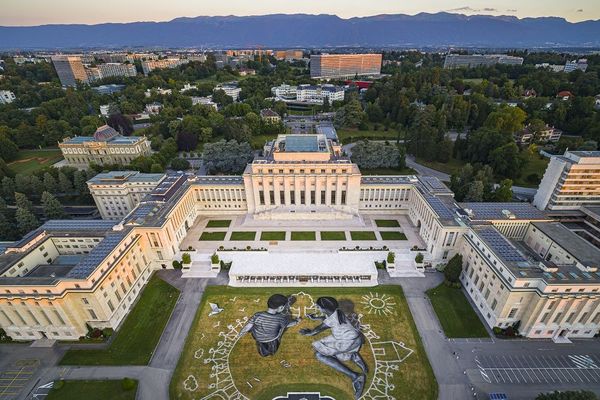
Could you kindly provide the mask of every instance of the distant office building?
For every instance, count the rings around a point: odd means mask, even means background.
[[[297,60],[301,60],[303,57],[303,50],[301,50],[295,49],[297,50],[291,49],[293,50],[279,50],[275,51],[275,58],[282,60],[290,61]]]
[[[115,77],[133,77],[137,75],[137,72],[135,66],[131,64],[115,63],[107,63],[103,64],[99,64],[97,67],[100,73],[100,78]]]
[[[93,136],[76,136],[72,138],[67,138],[62,142],[58,144],[63,156],[69,165],[82,168],[87,168],[90,163],[101,165],[111,165],[116,164],[125,165],[129,164],[136,158],[140,156],[149,156],[151,153],[150,142],[146,137],[132,136],[122,136],[115,130],[108,125],[104,125],[96,130]]]
[[[191,98],[193,107],[195,105],[202,105],[211,107],[215,109],[216,110],[218,110],[218,105],[212,100],[212,96],[201,97],[193,96]]]
[[[587,68],[588,68],[587,59],[580,59],[576,61],[567,61],[564,67],[564,72],[568,73],[577,70],[581,70],[582,72],[586,72]]]
[[[91,88],[94,90],[98,93],[101,94],[111,95],[115,93],[117,93],[123,90],[126,86],[122,84],[109,84],[107,85],[102,85],[95,87]]]
[[[326,100],[330,103],[337,101],[343,101],[345,96],[344,88],[330,84],[318,85],[310,85],[306,84],[294,86],[283,84],[271,89],[272,93],[278,101],[293,102],[322,105]]]
[[[517,57],[505,55],[483,55],[479,54],[471,55],[447,54],[445,59],[444,66],[445,69],[463,68],[473,68],[481,66],[490,66],[498,64],[511,65],[522,65],[524,60],[522,57]]]
[[[238,101],[242,89],[238,86],[237,82],[227,82],[229,83],[224,83],[217,85],[214,89],[214,91],[221,90],[225,92],[225,94],[232,98],[234,101]]]
[[[542,210],[577,210],[584,206],[594,206],[600,205],[600,151],[566,151],[564,155],[558,156],[552,156],[533,201],[534,206]]]
[[[5,90],[0,90],[0,104],[8,104],[13,102],[16,98],[15,94],[11,91]]]
[[[157,174],[141,173],[137,171],[110,171],[112,172],[100,173],[87,182],[91,194],[103,219],[114,220],[120,220],[123,218],[140,203],[143,198],[155,189],[165,176],[164,174]]]
[[[311,55],[310,60],[310,68],[311,78],[321,78],[325,79],[332,78],[351,78],[355,76],[374,75],[379,75],[381,71],[382,54],[323,54],[321,55]]]
[[[189,63],[189,59],[171,58],[165,58],[167,59],[153,60],[145,60],[141,62],[143,72],[146,76],[152,71],[156,69],[176,68],[177,67]]]
[[[88,83],[89,81],[87,73],[80,56],[62,55],[52,56],[52,61],[58,76],[63,86],[76,86],[77,82]]]

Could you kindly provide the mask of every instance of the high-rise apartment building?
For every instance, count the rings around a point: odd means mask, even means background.
[[[311,55],[310,62],[310,66],[311,78],[320,78],[324,79],[333,78],[351,78],[355,76],[374,75],[379,75],[381,71],[382,54],[322,54],[320,55]]]
[[[165,58],[167,59],[153,60],[143,60],[141,63],[143,71],[145,75],[156,69],[175,68],[181,65],[189,63],[190,60],[186,59],[174,58]]]
[[[566,151],[564,155],[552,157],[533,200],[533,204],[540,209],[559,210],[575,210],[585,206],[600,205],[600,151]]]
[[[88,83],[88,75],[82,61],[80,56],[70,55],[56,55],[52,57],[52,61],[58,76],[63,86],[76,86],[77,82]]]
[[[279,50],[275,51],[275,58],[282,60],[290,61],[295,60],[299,60],[303,58],[303,50],[293,49],[289,50]]]
[[[115,63],[107,63],[103,64],[99,64],[97,67],[100,72],[100,77],[103,78],[119,76],[122,77],[132,77],[136,76],[137,72],[135,67],[133,64]]]
[[[0,90],[0,104],[8,104],[13,102],[16,98],[15,94],[11,91],[5,90]]]

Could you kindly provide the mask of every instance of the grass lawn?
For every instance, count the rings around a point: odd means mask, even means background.
[[[108,399],[115,400],[133,400],[136,398],[137,384],[136,380],[136,388],[128,391],[123,390],[120,380],[66,380],[63,387],[59,389],[52,389],[49,394],[44,398],[47,400],[77,400],[81,399],[92,400],[104,400]]]
[[[400,225],[398,221],[394,219],[395,220],[388,220],[376,219],[375,222],[377,227],[389,228],[394,227],[400,227]]]
[[[265,231],[261,232],[260,240],[265,241],[281,241],[285,240],[285,232],[283,231]]]
[[[367,169],[361,170],[362,175],[418,175],[417,171],[407,167],[402,169],[392,168],[383,168]]]
[[[17,154],[17,159],[9,163],[8,165],[13,172],[17,173],[30,174],[42,168],[50,166],[59,161],[63,158],[60,149],[49,149],[47,150],[20,150]]]
[[[209,220],[206,226],[208,228],[227,228],[230,226],[231,222],[231,220]]]
[[[60,363],[62,365],[147,365],[164,329],[178,298],[179,290],[170,285],[154,274],[144,289],[137,303],[129,314],[116,335],[117,335],[109,348],[100,350],[68,350]]]
[[[442,283],[442,284],[427,291],[427,294],[431,302],[444,331],[447,337],[452,338],[470,338],[489,337],[486,329],[461,290],[456,288],[449,287]]]
[[[256,232],[252,231],[253,232],[243,231],[235,231],[233,232],[232,232],[230,240],[235,241],[251,241],[255,240],[256,234]]]
[[[453,158],[450,159],[448,163],[444,163],[435,161],[427,161],[423,159],[419,158],[415,160],[416,162],[423,165],[438,171],[444,172],[451,175],[457,172],[467,163]]]
[[[220,241],[224,240],[227,232],[203,232],[198,240],[203,241]]]
[[[175,400],[189,400],[207,397],[231,384],[229,376],[240,393],[227,392],[255,400],[270,400],[291,391],[318,391],[337,400],[353,400],[351,382],[348,378],[316,360],[312,350],[312,343],[331,334],[327,331],[312,337],[299,335],[299,329],[316,327],[320,323],[303,318],[299,325],[288,328],[277,352],[273,357],[259,357],[255,342],[249,333],[236,342],[235,338],[247,318],[259,311],[264,311],[268,297],[274,293],[290,294],[297,293],[297,301],[290,310],[294,317],[304,316],[312,311],[313,303],[320,296],[333,296],[354,312],[362,315],[361,322],[367,338],[376,335],[376,339],[365,339],[360,352],[369,368],[365,389],[365,398],[385,398],[431,400],[436,399],[438,394],[437,384],[401,288],[397,286],[381,286],[374,288],[280,288],[269,290],[262,288],[237,288],[212,286],[207,288],[191,328],[170,385],[170,399]],[[387,370],[387,390],[378,393],[374,377],[376,353],[379,362],[390,361],[398,368]],[[209,317],[209,302],[218,304],[225,309],[222,313]],[[217,380],[214,373],[216,367],[220,372]],[[288,362],[289,368],[283,367]]]
[[[312,231],[292,231],[291,234],[291,240],[294,241],[312,241],[316,240],[316,232]]]
[[[380,231],[380,234],[383,240],[407,240],[407,239],[406,235],[402,232],[394,231]]]
[[[341,143],[346,144],[365,138],[372,139],[385,140],[394,141],[398,139],[398,133],[396,130],[390,129],[386,132],[381,125],[379,130],[372,130],[372,129],[363,131],[355,129],[341,129],[337,130],[338,139]]]
[[[343,231],[322,231],[320,232],[321,240],[337,240],[341,241],[346,240],[345,232]]]
[[[531,154],[525,150],[525,157],[527,161],[524,167],[520,176],[514,180],[514,185],[517,186],[529,187],[533,187],[537,188],[543,176],[547,166],[550,160],[536,153],[535,154]],[[534,181],[527,180],[527,177],[532,174],[536,174],[538,178]]]
[[[376,240],[376,237],[375,232],[369,231],[352,231],[350,232],[351,236],[351,240]]]

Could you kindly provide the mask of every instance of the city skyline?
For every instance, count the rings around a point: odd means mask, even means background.
[[[268,0],[257,3],[244,0],[234,0],[228,3],[192,2],[188,0],[174,0],[168,3],[149,3],[136,0],[129,1],[126,6],[115,0],[108,0],[102,3],[92,4],[85,4],[70,0],[58,0],[50,3],[39,0],[5,0],[0,21],[0,26],[26,26],[50,24],[95,24],[112,22],[117,23],[143,21],[168,21],[178,17],[217,16],[231,15],[240,16],[274,14],[280,13],[285,14],[303,13],[308,14],[333,14],[343,18],[362,17],[383,14],[409,14],[446,12],[469,15],[483,14],[496,16],[505,15],[521,18],[554,16],[564,18],[571,22],[600,19],[600,5],[593,0],[577,0],[567,3],[552,0],[545,2],[542,8],[537,1],[527,5],[517,0],[489,1],[474,0],[470,2],[458,0],[451,0],[398,3],[392,0],[382,0],[366,5],[356,0],[345,1],[333,0],[324,4],[315,0],[309,0],[301,4],[278,2],[274,0]]]

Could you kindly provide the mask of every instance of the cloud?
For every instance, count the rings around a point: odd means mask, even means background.
[[[577,9],[577,12],[580,13],[584,12],[584,9]]]
[[[509,12],[513,12],[514,13],[518,11],[517,9],[508,9],[505,11]]]
[[[490,8],[488,7],[480,9],[478,8],[473,8],[469,6],[462,6],[464,7],[460,7],[447,10],[445,11],[452,12],[496,12],[499,11],[495,8]]]

